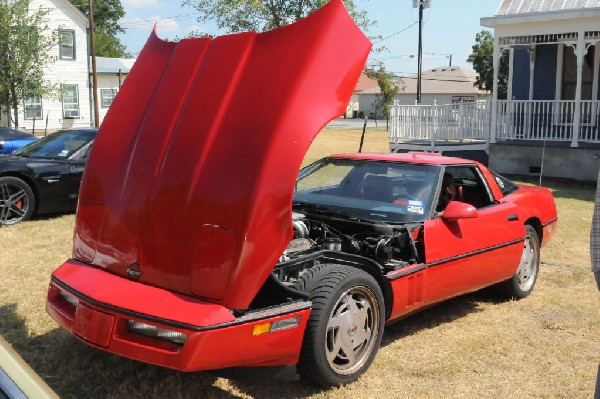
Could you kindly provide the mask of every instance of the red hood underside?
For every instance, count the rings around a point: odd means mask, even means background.
[[[296,174],[307,150],[314,137],[329,120],[344,112],[372,44],[354,23],[339,0],[334,0],[307,18],[278,30],[259,34],[245,33],[209,39],[186,39],[176,43],[162,41],[153,33],[139,56],[102,125],[88,163],[80,195],[74,243],[74,257],[117,274],[127,276],[127,269],[141,272],[140,282],[212,300],[234,309],[247,308],[291,238],[291,204]]]

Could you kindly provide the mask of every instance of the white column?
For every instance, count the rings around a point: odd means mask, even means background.
[[[530,73],[529,90],[528,99],[533,101],[534,93],[535,70],[535,68],[536,48],[534,47],[533,47],[528,50],[529,57]]]
[[[581,104],[583,69],[584,58],[586,53],[585,38],[585,33],[579,30],[576,50],[577,66],[577,83],[575,97],[575,107],[573,123],[573,129],[571,147],[578,147],[579,132],[581,120]]]
[[[532,101],[534,98],[535,67],[536,61],[536,50],[535,46],[528,48],[530,72],[529,88],[528,99],[530,102],[526,104],[525,110],[526,114],[526,119],[525,123],[523,127],[524,138],[531,138],[532,116],[533,114],[534,104]]]
[[[492,108],[490,130],[490,143],[496,143],[496,137],[498,106],[497,100],[498,98],[498,81],[499,71],[500,57],[501,51],[499,43],[499,39],[496,35],[494,39],[493,66],[493,87]]]
[[[514,71],[513,67],[514,57],[514,49],[512,46],[509,50],[509,72],[508,79],[507,96],[507,100],[513,100],[513,85]]]

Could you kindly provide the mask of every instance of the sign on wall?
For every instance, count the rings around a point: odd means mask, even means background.
[[[475,96],[452,96],[452,103],[455,104],[464,103],[468,103],[475,102]]]

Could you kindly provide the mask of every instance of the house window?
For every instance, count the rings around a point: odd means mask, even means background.
[[[78,86],[73,84],[65,84],[61,86],[62,97],[63,113],[63,118],[68,119],[79,118],[79,107],[78,90]]]
[[[24,115],[26,120],[33,119],[40,119],[43,117],[42,104],[42,98],[38,96],[32,96],[24,100]]]
[[[563,65],[562,76],[561,99],[564,100],[575,100],[576,89],[577,85],[577,57],[572,48],[565,48],[563,52]],[[590,46],[584,58],[582,73],[582,85],[581,100],[592,100],[593,90],[594,70],[595,46]]]
[[[75,30],[61,30],[59,34],[60,35],[59,48],[59,55],[60,59],[73,60],[75,59]]]
[[[117,92],[116,89],[101,89],[101,102],[102,108],[109,108],[113,101],[115,97]]]

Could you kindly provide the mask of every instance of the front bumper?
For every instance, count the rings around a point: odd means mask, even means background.
[[[62,327],[87,344],[105,351],[140,361],[183,371],[195,371],[240,366],[277,366],[297,363],[307,320],[310,313],[310,302],[295,302],[247,313],[237,318],[230,310],[222,306],[128,280],[74,260],[69,260],[53,272],[48,292],[46,310]],[[185,333],[185,344],[133,332],[127,327],[128,323],[139,322],[181,335]],[[298,325],[272,332],[265,332],[265,325],[295,318],[299,319]]]

